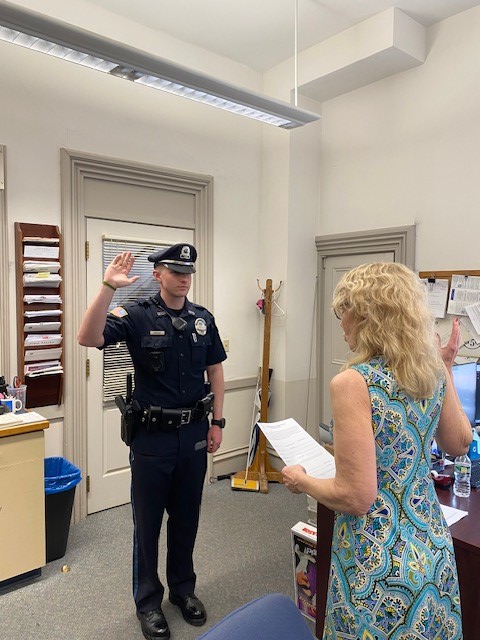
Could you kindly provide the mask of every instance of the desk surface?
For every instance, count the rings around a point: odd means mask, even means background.
[[[4,427],[0,429],[0,438],[7,437],[20,434],[33,432],[43,430],[49,428],[49,422],[44,419],[42,421],[34,422],[30,422],[23,424],[18,424],[8,427]]]
[[[468,511],[468,515],[457,522],[450,527],[451,534],[456,544],[472,552],[480,555],[480,489],[471,489],[471,495],[467,498],[461,498],[454,495],[453,488],[444,489],[437,488],[437,493],[440,503],[452,507],[463,510]]]

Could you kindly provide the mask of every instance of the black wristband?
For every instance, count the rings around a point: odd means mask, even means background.
[[[211,422],[212,425],[219,426],[222,430],[225,426],[226,422],[225,418],[220,418],[222,419],[212,419]]]

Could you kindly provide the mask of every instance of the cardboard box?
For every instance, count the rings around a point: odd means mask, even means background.
[[[44,437],[43,430],[0,438],[0,547],[2,551],[0,555],[0,581],[8,579],[39,568],[45,565],[45,523],[44,490]]]
[[[292,549],[294,576],[295,601],[301,613],[311,620],[315,621],[316,617],[316,569],[317,547],[317,529],[313,525],[302,522],[298,522],[291,530],[292,540]]]

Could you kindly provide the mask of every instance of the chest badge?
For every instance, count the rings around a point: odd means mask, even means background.
[[[207,330],[207,326],[205,320],[202,318],[197,318],[195,321],[195,329],[197,333],[201,336],[207,335],[206,334]]]

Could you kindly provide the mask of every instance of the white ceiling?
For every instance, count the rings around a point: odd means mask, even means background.
[[[151,28],[161,30],[175,37],[236,61],[258,71],[264,71],[293,56],[295,51],[295,0],[173,0],[89,0],[92,4]],[[480,4],[479,0],[298,0],[298,48],[299,52],[393,6],[401,9],[411,17],[426,26]]]

